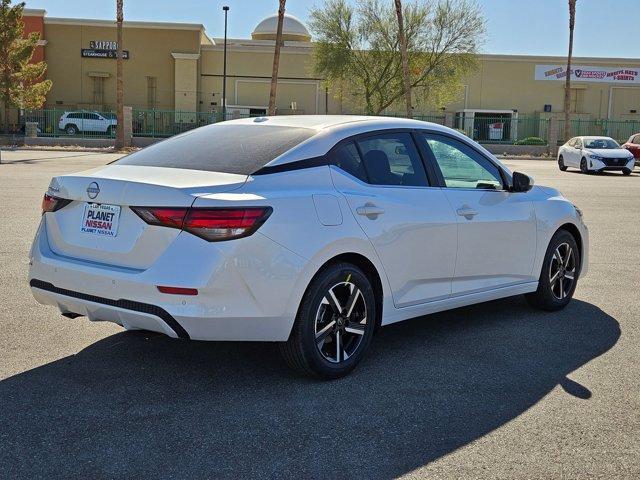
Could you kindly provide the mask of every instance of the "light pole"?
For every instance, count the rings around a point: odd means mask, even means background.
[[[227,66],[227,17],[229,9],[229,6],[223,6],[224,16],[225,16],[224,29],[224,36],[223,59],[223,76],[222,109],[223,118],[222,119],[224,122],[226,119],[226,88]]]

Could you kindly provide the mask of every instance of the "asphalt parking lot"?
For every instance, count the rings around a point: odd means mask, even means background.
[[[33,151],[2,152],[0,182],[0,478],[399,478],[639,478],[640,462],[640,175],[625,177],[617,173],[587,176],[572,172],[560,173],[553,161],[509,160],[510,167],[534,176],[536,183],[557,187],[582,209],[591,233],[590,274],[579,282],[574,301],[561,313],[532,312],[521,298],[508,299],[415,319],[380,330],[370,354],[352,376],[334,382],[318,382],[294,376],[281,361],[274,344],[185,342],[150,333],[128,333],[115,325],[65,319],[52,307],[39,306],[31,297],[26,281],[27,254],[40,217],[40,201],[52,176],[97,166],[114,160],[113,154]]]

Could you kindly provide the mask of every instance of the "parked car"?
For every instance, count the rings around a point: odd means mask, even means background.
[[[110,113],[91,112],[83,111],[76,111],[74,112],[65,112],[61,117],[59,121],[59,129],[66,132],[69,135],[75,135],[81,132],[99,133],[103,133],[110,136],[114,134],[117,124],[117,119],[115,115]]]
[[[630,152],[634,155],[636,165],[640,162],[640,133],[631,136],[627,142],[622,145],[622,147]]]
[[[620,146],[616,141],[609,137],[579,136],[571,139],[558,149],[558,166],[561,171],[566,171],[568,167],[579,168],[582,173],[600,172],[607,171],[620,171],[625,175],[630,175],[635,165],[634,157],[631,153]]]
[[[523,293],[532,306],[553,312],[568,305],[579,277],[587,272],[589,237],[580,210],[553,188],[533,186],[529,176],[510,170],[476,142],[447,127],[415,120],[348,116],[285,116],[235,120],[202,127],[161,142],[98,169],[54,178],[43,200],[43,217],[30,254],[29,282],[37,301],[58,307],[65,317],[115,322],[128,330],[145,329],[184,339],[279,342],[285,361],[298,372],[333,379],[349,373],[362,359],[379,327],[410,318]]]

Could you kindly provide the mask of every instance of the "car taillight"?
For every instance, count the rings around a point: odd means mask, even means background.
[[[59,198],[45,193],[42,202],[42,213],[53,212],[57,211],[69,204],[73,200]]]
[[[144,207],[130,207],[134,212],[147,223],[157,225],[181,229],[211,242],[235,239],[251,235],[265,222],[272,212],[272,207],[215,208],[166,208]]]
[[[130,207],[142,220],[151,225],[163,226],[181,229],[183,224],[184,218],[189,208],[158,208],[136,207]]]

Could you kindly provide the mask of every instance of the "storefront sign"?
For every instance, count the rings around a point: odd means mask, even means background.
[[[118,48],[118,43],[115,41],[97,41],[93,40],[95,41],[90,41],[90,49],[101,50],[117,50]]]
[[[117,59],[117,50],[93,49],[81,49],[81,56],[85,58],[104,58]],[[123,52],[123,59],[125,60],[129,59],[129,51],[125,50]]]
[[[640,67],[604,67],[582,66],[573,66],[571,72],[571,80],[581,82],[611,83],[622,84],[640,84]],[[566,66],[556,65],[536,65],[535,70],[535,80],[566,81]]]

